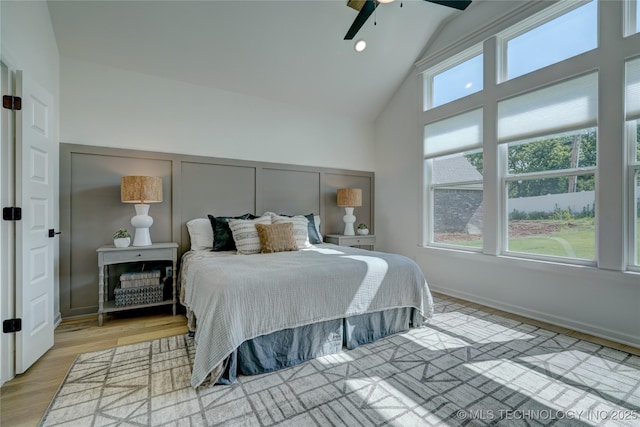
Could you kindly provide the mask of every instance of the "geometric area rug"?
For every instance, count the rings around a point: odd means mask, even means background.
[[[189,385],[194,349],[193,341],[187,334],[78,355],[41,421],[42,426],[204,426],[224,425],[271,426],[450,426],[465,425],[640,426],[640,357],[501,316],[448,299],[435,297],[435,316],[426,326],[390,336],[355,349],[315,359],[284,370],[253,376],[242,376],[232,385],[205,386],[195,389]]]

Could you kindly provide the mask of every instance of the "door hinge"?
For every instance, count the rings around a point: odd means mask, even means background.
[[[13,333],[18,332],[22,330],[22,319],[18,318],[14,319],[8,319],[3,321],[3,333]]]
[[[3,220],[10,221],[19,221],[22,219],[22,215],[21,208],[19,207],[4,207],[2,211],[2,216]]]
[[[4,95],[3,98],[3,108],[17,111],[21,110],[21,104],[22,100],[21,98],[16,96]]]

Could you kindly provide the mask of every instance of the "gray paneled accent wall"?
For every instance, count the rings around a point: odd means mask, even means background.
[[[324,218],[328,224],[325,233],[330,234],[342,234],[344,230],[344,223],[342,219],[345,213],[344,208],[337,208],[336,203],[336,193],[338,188],[362,188],[362,206],[354,208],[354,213],[356,220],[354,227],[361,223],[365,223],[369,228],[371,233],[374,233],[374,214],[373,210],[374,202],[374,188],[373,175],[369,176],[363,175],[356,173],[342,172],[338,173],[330,172],[324,173],[324,186],[323,197],[325,206],[331,206],[335,208],[327,210]]]
[[[181,180],[177,187],[180,201],[174,200],[178,206],[178,218],[183,219],[177,222],[180,228],[179,240],[173,240],[179,243],[180,253],[189,250],[190,245],[188,232],[186,224],[190,219],[202,217],[206,218],[209,213],[215,216],[237,216],[248,212],[254,214],[256,199],[256,166],[250,166],[184,161],[176,161],[180,167]]]
[[[112,233],[120,227],[134,231],[129,221],[135,213],[133,205],[120,203],[120,177],[127,175],[146,175],[163,177],[163,203],[152,204],[149,213],[155,220],[150,230],[152,242],[178,242],[181,255],[190,245],[186,222],[210,214],[218,216],[230,216],[248,213],[261,214],[266,211],[287,214],[319,214],[322,219],[321,231],[326,234],[342,234],[344,209],[336,206],[336,189],[346,187],[355,187],[363,189],[363,206],[355,209],[357,223],[366,222],[373,231],[374,219],[373,205],[374,172],[344,170],[258,162],[68,144],[60,144],[60,211],[61,224],[60,257],[60,309],[63,317],[97,313],[98,279],[96,247],[112,244]]]
[[[293,215],[297,214],[320,213],[320,172],[311,170],[307,171],[281,169],[283,168],[261,168],[259,178],[260,192],[261,196],[257,208],[258,213],[269,211],[281,214]]]

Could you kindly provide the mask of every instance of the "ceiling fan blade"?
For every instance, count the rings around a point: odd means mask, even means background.
[[[344,40],[352,40],[370,16],[375,10],[377,6],[377,0],[365,0],[365,1],[356,18],[352,24],[344,38]],[[471,4],[471,0],[424,0],[426,1],[460,10],[464,10]],[[358,4],[361,4],[359,0]]]
[[[352,40],[369,17],[375,11],[376,5],[374,0],[366,0],[366,3],[364,4],[344,38],[344,40]]]
[[[465,10],[470,4],[472,0],[426,0],[426,1],[461,10]]]

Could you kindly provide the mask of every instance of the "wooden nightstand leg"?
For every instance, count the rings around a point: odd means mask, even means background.
[[[105,283],[108,279],[108,266],[101,266],[99,270],[99,281],[98,304],[98,325],[101,327],[103,324],[103,313],[105,294],[104,289],[105,291]]]
[[[177,313],[177,286],[178,274],[176,270],[176,263],[175,260],[172,264],[172,284],[173,306],[173,315],[175,316]],[[176,253],[174,253],[174,259],[176,259]]]

